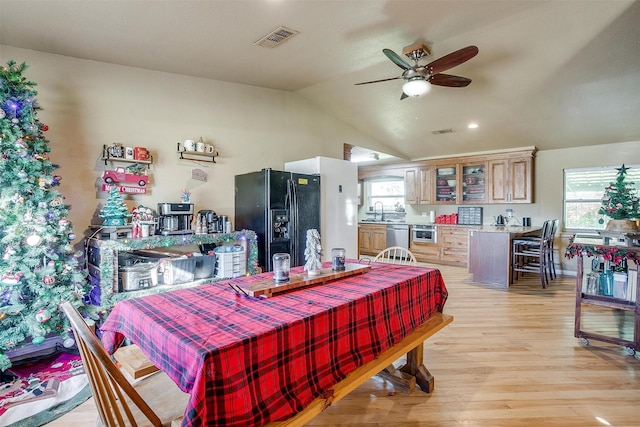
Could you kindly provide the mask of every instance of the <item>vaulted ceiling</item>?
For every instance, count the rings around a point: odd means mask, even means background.
[[[138,1],[0,0],[0,44],[91,60],[295,92],[380,142],[376,149],[408,159],[532,146],[549,149],[640,140],[640,2],[625,0],[528,1],[464,0],[266,0]],[[403,47],[419,42],[426,44],[433,53],[419,62],[424,64],[471,44],[480,48],[478,56],[445,72],[473,79],[467,88],[433,86],[428,95],[401,100],[403,79],[365,85],[355,83],[399,76],[403,72],[381,52],[386,47],[401,55]],[[281,25],[300,32],[276,48],[264,48],[254,43]],[[479,124],[477,129],[466,128],[471,121]],[[453,132],[433,134],[443,129]]]

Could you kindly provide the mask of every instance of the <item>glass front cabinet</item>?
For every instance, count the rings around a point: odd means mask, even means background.
[[[485,174],[486,166],[486,162],[481,163],[465,164],[460,164],[461,176],[461,190],[462,194],[461,203],[477,204],[486,202],[487,199],[486,194]]]
[[[456,204],[457,197],[458,193],[457,166],[456,164],[440,166],[435,168],[435,182],[436,186],[435,199],[435,203],[446,204]]]

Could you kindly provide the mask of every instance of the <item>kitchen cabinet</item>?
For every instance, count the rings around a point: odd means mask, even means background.
[[[85,242],[87,250],[87,267],[89,274],[89,278],[99,296],[101,307],[108,310],[119,300],[205,283],[220,280],[214,277],[201,279],[193,282],[176,285],[160,285],[139,290],[123,292],[118,292],[118,278],[119,274],[118,253],[172,246],[237,243],[243,246],[246,254],[246,270],[248,274],[257,274],[257,256],[258,252],[255,232],[246,230],[229,233],[171,235],[167,236],[157,235],[144,238],[134,239],[129,238],[109,240],[102,240],[95,238],[88,238]]]
[[[486,162],[473,162],[471,163],[463,163],[459,165],[461,172],[460,176],[462,192],[461,203],[466,204],[481,204],[486,202],[486,179],[485,181]]]
[[[447,226],[437,225],[437,243],[417,242],[412,241],[410,244],[410,249],[414,254],[419,262],[461,266],[466,267],[467,265],[468,239],[469,227],[459,226]]]
[[[458,171],[457,164],[453,163],[435,167],[435,187],[434,204],[456,204],[459,187],[457,171]]]
[[[532,157],[515,158],[493,159],[488,161],[487,171],[489,192],[488,197],[488,203],[533,203],[532,187],[533,173],[532,169],[533,165],[533,161]]]
[[[405,170],[405,204],[409,204],[413,205],[418,204],[431,204],[432,199],[431,195],[432,189],[432,169],[429,167],[418,167],[416,168],[409,168]]]
[[[419,262],[432,263],[440,263],[440,243],[414,242],[412,241],[410,244],[410,249],[411,251]]]
[[[358,229],[358,235],[359,255],[372,255],[374,256],[386,248],[386,224],[359,224]]]
[[[468,234],[469,228],[457,226],[438,226],[438,232],[437,236],[440,246],[440,262],[444,264],[461,266],[466,267],[468,260]]]
[[[373,179],[384,176],[404,176],[405,184],[405,204],[441,204],[456,205],[467,204],[471,205],[517,203],[533,203],[534,161],[535,148],[516,151],[435,159],[401,164],[368,166],[358,167],[358,179]]]

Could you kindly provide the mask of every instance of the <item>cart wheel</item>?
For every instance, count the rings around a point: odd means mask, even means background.
[[[589,340],[587,338],[581,337],[580,339],[580,343],[585,346],[588,346],[589,344]]]
[[[625,346],[624,349],[627,354],[631,356],[636,356],[636,352],[635,349],[631,348],[632,347]]]

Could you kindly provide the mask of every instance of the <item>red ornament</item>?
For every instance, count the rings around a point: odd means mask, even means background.
[[[48,125],[44,124],[42,126],[42,131],[47,131],[49,129]]]
[[[55,281],[55,279],[51,276],[45,276],[43,279],[43,283],[47,285],[50,285],[54,283]]]

